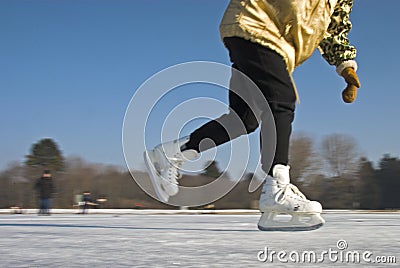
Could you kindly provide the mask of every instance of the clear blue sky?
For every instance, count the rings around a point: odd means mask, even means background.
[[[228,55],[219,38],[218,25],[228,1],[224,0],[56,0],[0,0],[0,165],[1,170],[11,161],[22,161],[33,143],[44,137],[50,137],[57,141],[65,156],[79,156],[89,161],[124,166],[121,139],[122,126],[125,110],[136,89],[153,74],[175,64],[197,60],[205,60],[229,64]],[[317,141],[326,134],[339,133],[351,135],[356,138],[364,155],[375,162],[386,152],[398,157],[400,152],[399,129],[399,109],[400,89],[398,85],[400,56],[398,50],[400,0],[356,0],[352,15],[353,29],[350,36],[352,42],[358,49],[359,74],[362,85],[356,104],[347,105],[342,102],[340,94],[345,85],[343,81],[317,52],[303,65],[297,69],[294,76],[301,98],[301,105],[297,107],[294,131],[312,135]],[[206,95],[225,101],[224,94],[212,96],[212,91],[204,91]]]

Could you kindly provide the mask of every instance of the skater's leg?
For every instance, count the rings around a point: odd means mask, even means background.
[[[241,38],[234,37],[230,38],[226,38],[225,42],[230,52],[230,56],[238,69],[249,77],[258,87],[268,102],[275,122],[276,129],[276,144],[275,155],[272,155],[273,159],[271,159],[271,153],[275,144],[268,143],[272,135],[270,127],[271,118],[267,118],[270,114],[265,106],[265,102],[260,102],[258,109],[262,111],[262,120],[260,137],[262,146],[261,150],[262,158],[262,163],[265,167],[264,171],[272,175],[272,169],[274,165],[279,164],[288,165],[288,159],[289,143],[294,116],[296,97],[295,90],[290,76],[287,70],[285,62],[279,54],[272,50],[260,45]]]
[[[261,135],[261,161],[264,171],[273,177],[273,167],[278,164],[283,165],[288,165],[289,159],[289,152],[290,138],[292,130],[292,124],[294,117],[294,111],[295,107],[294,103],[280,102],[269,102],[275,124],[276,136],[276,141],[275,154],[273,155],[273,159],[271,159],[271,144],[268,143],[270,135],[270,125],[264,122],[269,122],[264,119],[261,128],[260,137]]]
[[[216,119],[209,122],[193,132],[189,137],[158,145],[153,150],[149,150],[144,153],[144,157],[145,163],[149,172],[150,178],[156,193],[160,200],[164,201],[168,201],[169,197],[175,195],[179,190],[177,179],[179,178],[179,170],[184,161],[197,158],[198,153],[219,145],[243,135],[253,132],[259,125],[255,116],[247,104],[241,97],[248,97],[248,88],[255,85],[245,78],[235,69],[233,69],[230,84],[229,98],[229,112]],[[235,61],[232,60],[233,64],[233,68],[237,67]]]
[[[261,112],[265,107],[251,107],[245,102],[250,100],[252,96],[257,95],[251,92],[257,90],[249,80],[242,75],[244,74],[248,77],[263,91],[263,87],[267,86],[274,89],[274,84],[282,82],[280,81],[269,84],[269,78],[264,76],[265,74],[264,64],[260,59],[260,55],[257,50],[258,45],[244,39],[235,37],[223,39],[228,50],[233,69],[230,84],[231,89],[229,93],[229,102],[230,112],[215,120],[210,121],[192,133],[188,142],[184,147],[194,149],[199,152],[212,148],[213,144],[202,144],[201,149],[199,144],[207,139],[211,139],[216,147],[217,146],[240,136],[253,132],[260,125],[254,114],[252,109],[257,108]],[[269,95],[264,94],[268,101]],[[236,118],[240,117],[240,123]],[[233,92],[238,92],[239,96]],[[264,101],[261,105],[265,105]]]
[[[261,118],[261,147],[263,170],[270,174],[264,183],[259,205],[262,215],[258,227],[262,230],[312,230],[320,227],[325,222],[320,216],[323,207],[317,202],[308,200],[295,186],[290,183],[288,160],[289,144],[295,107],[296,96],[290,75],[287,71],[285,62],[279,54],[263,46],[235,37],[232,42],[243,50],[232,56],[243,60],[237,60],[239,69],[252,79],[262,92],[269,104],[276,128],[271,130],[270,117],[268,110],[262,107],[256,107],[263,111]],[[274,221],[275,216],[282,213],[292,215],[291,220],[287,222]],[[276,150],[274,155],[270,154],[275,144],[270,143],[271,131],[276,131]]]
[[[197,158],[198,153],[219,145],[240,136],[254,131],[258,126],[258,121],[247,105],[241,98],[231,91],[229,92],[230,112],[221,116],[220,118],[210,121],[192,133],[189,138],[184,138],[174,141],[158,145],[155,149],[146,151],[144,155],[144,159],[149,172],[150,178],[156,193],[160,200],[165,202],[168,201],[169,197],[177,194],[179,190],[178,184],[179,170],[184,161]],[[235,81],[233,76],[231,83]]]
[[[53,201],[49,198],[46,198],[45,201],[45,213],[46,215],[50,215],[51,214],[51,210],[50,212],[52,203],[51,201]]]
[[[44,200],[45,199],[41,198],[39,200],[39,208],[38,215],[43,215],[44,213]]]
[[[230,112],[218,118],[207,123],[193,132],[190,136],[189,140],[182,149],[193,149],[199,152],[205,151],[215,146],[218,146],[236,138],[242,135],[248,134],[254,131],[258,126],[258,121],[249,107],[242,98],[232,91],[229,91],[229,105]],[[239,88],[242,83],[242,78],[238,76],[233,71],[231,79],[231,87]]]

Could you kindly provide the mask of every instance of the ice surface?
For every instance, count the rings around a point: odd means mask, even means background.
[[[0,215],[0,267],[272,267],[362,267],[366,264],[333,263],[327,257],[322,264],[298,263],[291,262],[281,263],[275,258],[272,264],[269,260],[261,263],[256,256],[266,247],[271,251],[301,252],[314,251],[318,254],[328,249],[338,250],[337,245],[338,240],[345,239],[348,245],[347,250],[363,252],[368,250],[374,254],[370,258],[377,256],[397,256],[397,264],[376,264],[372,267],[395,267],[400,261],[400,213],[377,213],[341,212],[327,212],[323,216],[327,222],[320,230],[305,232],[262,232],[257,229],[258,214],[246,215],[184,215],[147,213],[131,214],[91,214],[87,215],[67,214],[57,214],[50,216],[37,216],[33,214],[17,215]]]

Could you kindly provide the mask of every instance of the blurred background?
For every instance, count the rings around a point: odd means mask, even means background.
[[[133,180],[125,164],[121,142],[122,125],[126,109],[136,89],[152,75],[170,66],[189,61],[204,60],[230,64],[227,52],[219,37],[218,26],[228,1],[146,0],[95,0],[59,1],[43,0],[30,1],[14,0],[1,0],[0,5],[0,197],[0,208],[18,207],[25,208],[37,207],[37,193],[33,186],[45,169],[51,169],[55,185],[54,208],[73,208],[83,191],[90,191],[93,199],[104,200],[97,207],[110,208],[163,208],[168,206],[149,197]],[[391,209],[400,207],[400,198],[395,192],[400,186],[400,166],[399,119],[398,100],[400,96],[397,79],[399,56],[394,45],[399,42],[397,18],[400,2],[396,0],[377,1],[365,0],[355,2],[351,18],[353,29],[348,37],[358,50],[359,75],[362,84],[356,103],[349,105],[342,103],[340,94],[345,85],[343,79],[337,76],[334,67],[328,65],[317,52],[293,74],[300,93],[301,104],[297,108],[291,151],[291,174],[293,182],[311,199],[319,200],[327,208]],[[252,173],[250,168],[233,191],[208,207],[213,208],[256,208],[260,190],[250,194],[247,190]],[[224,169],[227,159],[221,157],[204,164],[207,168],[198,174],[184,175],[182,185],[202,185],[213,181]],[[227,103],[227,92],[200,85],[193,85],[181,96],[176,96],[174,103],[201,96],[209,97]],[[138,149],[138,157],[132,171],[135,177],[146,178],[142,157],[142,150]],[[237,179],[238,171],[230,170],[224,175],[226,180]],[[258,132],[250,136],[252,147],[258,148]],[[205,121],[199,120],[186,127],[193,130]],[[193,113],[200,113],[204,107],[193,107]],[[215,118],[224,111],[214,110]],[[156,137],[148,143],[157,144]]]

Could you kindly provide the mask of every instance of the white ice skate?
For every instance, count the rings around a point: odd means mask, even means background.
[[[175,195],[179,192],[178,180],[181,176],[179,171],[185,161],[197,158],[198,152],[194,150],[186,150],[182,152],[180,148],[189,140],[189,136],[181,139],[158,145],[152,150],[148,150],[144,152],[144,158],[152,184],[158,197],[163,202],[167,202],[171,196]]]
[[[326,221],[321,217],[322,207],[319,202],[307,200],[307,199],[296,186],[290,184],[289,171],[289,166],[279,165],[275,165],[273,169],[273,177],[269,176],[265,180],[259,202],[259,208],[262,214],[258,224],[258,228],[263,231],[306,231],[320,228]]]

